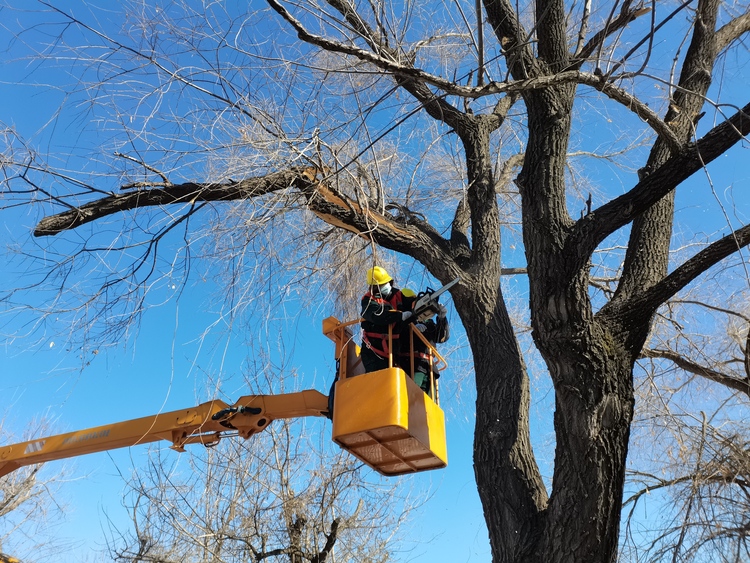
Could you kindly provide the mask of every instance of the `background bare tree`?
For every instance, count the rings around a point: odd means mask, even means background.
[[[641,354],[649,360],[642,362],[636,379],[639,405],[635,422],[633,442],[636,446],[648,444],[648,449],[635,448],[630,461],[631,475],[625,502],[627,522],[624,550],[633,560],[742,561],[748,558],[750,510],[748,503],[748,428],[746,422],[747,401],[750,390],[747,345],[749,322],[743,295],[710,282],[672,301],[663,310],[664,317]],[[637,516],[647,510],[642,505],[650,496],[662,508],[644,523]]]
[[[45,43],[31,30],[14,32],[16,43],[32,45],[36,64],[57,62],[76,79],[62,87],[69,107],[85,102],[86,113],[57,115],[55,125],[70,131],[93,127],[104,151],[92,157],[89,146],[43,156],[11,128],[6,133],[4,200],[9,211],[34,201],[43,216],[34,231],[43,252],[40,282],[3,294],[8,308],[41,304],[40,287],[58,296],[75,287],[61,319],[94,343],[120,336],[148,303],[148,291],[165,283],[181,284],[221,263],[226,281],[226,309],[237,315],[253,307],[279,307],[293,291],[320,304],[320,286],[351,289],[354,275],[390,251],[407,256],[442,283],[461,278],[451,295],[472,352],[476,387],[475,472],[495,561],[613,561],[616,557],[635,396],[634,368],[642,355],[662,368],[674,361],[660,347],[679,338],[646,344],[664,305],[710,271],[725,285],[748,291],[742,250],[750,241],[746,207],[740,203],[724,225],[669,260],[675,219],[702,221],[674,204],[695,172],[704,203],[724,188],[713,184],[714,160],[743,162],[735,149],[750,130],[744,71],[748,50],[742,41],[750,27],[748,4],[700,0],[663,4],[542,1],[531,4],[484,0],[478,10],[464,4],[322,2],[288,3],[272,0],[240,10],[228,3],[128,3],[117,26],[95,11],[64,12],[44,2]],[[501,278],[518,267],[527,272],[531,335],[554,386],[555,457],[552,477],[545,482],[530,442],[530,381]],[[678,533],[674,557],[688,553]],[[717,267],[734,255],[741,257],[735,267]],[[47,311],[58,314],[64,303],[57,298]],[[681,356],[692,349],[678,346],[671,350]]]
[[[0,479],[0,552],[10,557],[23,558],[53,553],[64,547],[55,534],[53,523],[62,510],[58,494],[62,473],[52,476],[39,474],[40,466],[24,468],[12,474]],[[4,432],[3,426],[0,426],[0,433],[3,443],[22,441],[28,438],[19,439]]]
[[[178,457],[172,452],[152,450],[148,465],[135,471],[129,483],[128,504],[133,517],[133,530],[119,531],[113,527],[108,542],[111,555],[116,561],[156,561],[169,562],[230,561],[320,563],[327,561],[376,562],[391,560],[391,554],[405,543],[398,538],[402,525],[417,504],[417,500],[401,493],[397,481],[378,478],[358,461],[331,444],[322,420],[301,421],[276,421],[266,431],[248,440],[225,439],[210,449],[190,451]],[[293,373],[276,374],[269,365],[265,375],[247,382],[251,389],[257,386],[259,378],[265,382],[264,390],[279,388],[279,381],[293,381]]]

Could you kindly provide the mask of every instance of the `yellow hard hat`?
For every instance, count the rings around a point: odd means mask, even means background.
[[[408,288],[405,288],[401,290],[402,296],[406,298],[412,298],[416,297],[416,293],[412,290]]]
[[[376,285],[381,285],[391,281],[393,279],[383,267],[375,266],[367,271],[367,284],[371,286]]]

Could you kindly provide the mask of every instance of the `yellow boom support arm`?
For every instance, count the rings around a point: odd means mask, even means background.
[[[183,452],[185,445],[199,443],[209,446],[217,443],[223,435],[230,433],[247,438],[265,429],[272,420],[312,416],[326,416],[328,411],[328,397],[315,390],[307,390],[302,392],[274,395],[249,395],[241,397],[233,406],[219,400],[208,401],[192,408],[167,412],[145,417],[0,447],[0,478],[23,466],[54,460],[163,440],[171,442],[170,448]]]

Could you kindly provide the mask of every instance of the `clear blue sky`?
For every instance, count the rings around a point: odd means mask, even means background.
[[[222,380],[231,381],[239,376],[247,354],[241,337],[215,328],[201,344],[200,335],[220,317],[207,306],[207,296],[214,288],[190,285],[180,299],[147,312],[140,327],[117,347],[84,353],[68,347],[64,336],[55,332],[37,333],[33,339],[13,338],[24,331],[25,316],[0,316],[0,363],[0,417],[6,430],[21,434],[41,418],[49,420],[58,433],[190,406],[208,399],[202,392],[204,373],[220,374]],[[449,468],[408,478],[432,491],[416,526],[430,531],[420,536],[425,540],[401,558],[403,562],[423,563],[441,561],[483,563],[490,561],[487,534],[475,486],[471,457],[473,434],[473,388],[470,377],[457,380],[449,368],[442,380],[441,396],[446,413]],[[146,449],[139,447],[48,464],[47,471],[65,470],[66,480],[59,489],[59,502],[66,507],[63,519],[52,532],[77,544],[71,554],[57,557],[55,561],[80,561],[90,550],[102,547],[104,516],[124,525],[130,520],[120,503],[123,486],[120,473],[127,475],[145,457]],[[35,134],[46,124],[64,98],[62,93],[43,84],[56,82],[56,75],[18,62],[4,65],[0,83],[0,120],[34,142],[46,142],[47,136]],[[299,320],[285,328],[292,361],[302,375],[301,387],[327,391],[333,371],[332,344],[319,332],[323,314],[305,316],[294,303],[287,312]],[[554,452],[550,433],[552,398],[544,378],[534,380],[532,414],[535,449],[546,477]],[[693,209],[705,217],[698,226],[709,234],[726,227],[726,217],[706,197],[705,188],[680,190],[679,208]],[[2,243],[10,245],[27,237],[37,218],[19,207],[17,216],[6,211],[1,214]],[[25,264],[17,259],[0,271],[0,285],[17,285]],[[717,186],[727,186],[723,178],[749,178],[746,166],[742,171],[718,168],[713,179]],[[76,138],[71,123],[61,123],[69,129],[55,135],[55,143],[91,143],[91,138]],[[453,343],[464,341],[453,310]],[[523,280],[510,280],[524,300]],[[606,181],[606,169],[590,173],[599,181]],[[466,347],[456,353],[454,364],[462,365]],[[3,49],[8,43],[8,33],[0,28]],[[23,45],[15,44],[7,58],[23,50]],[[722,192],[716,199],[732,199],[732,192]],[[171,297],[165,293],[154,296],[154,302]],[[587,143],[597,144],[595,129]],[[723,157],[738,167],[739,158]],[[419,280],[404,280],[417,289]],[[73,0],[57,4],[71,6],[79,4]],[[746,149],[738,146],[732,154]],[[502,265],[522,266],[522,262]]]

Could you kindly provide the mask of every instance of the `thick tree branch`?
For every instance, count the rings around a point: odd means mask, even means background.
[[[533,90],[543,89],[558,85],[571,84],[579,84],[589,86],[601,92],[611,99],[617,102],[643,120],[661,137],[665,140],[672,149],[678,149],[682,147],[673,130],[646,104],[642,102],[635,96],[601,76],[576,70],[567,70],[555,74],[541,75],[509,82],[492,82],[480,88],[463,87],[456,85],[446,93],[467,98],[480,98],[486,96],[501,94],[516,95]],[[431,96],[436,97],[427,89]]]
[[[567,67],[570,59],[567,42],[565,5],[562,0],[537,0],[535,4],[536,8],[536,25],[538,41],[538,48],[539,57],[552,72],[561,70]]]
[[[500,194],[504,192],[506,186],[510,185],[512,181],[512,177],[518,169],[522,167],[525,159],[525,153],[517,153],[512,155],[503,163],[497,176],[495,184],[497,193]]]
[[[631,301],[631,305],[625,305],[625,309],[631,306],[644,307],[648,310],[653,311],[711,267],[741,249],[750,244],[750,225],[747,225],[714,242],[681,265],[659,282]],[[637,300],[637,305],[632,302]]]
[[[442,264],[442,269],[450,268],[450,275],[457,276],[458,270],[452,258],[457,252],[429,223],[414,216],[394,216],[380,213],[345,196],[319,178],[320,172],[315,168],[296,167],[262,176],[224,183],[197,183],[191,182],[152,189],[143,189],[123,194],[113,194],[41,220],[34,231],[34,236],[50,236],[117,213],[142,208],[178,204],[193,204],[197,202],[223,202],[255,198],[293,188],[304,196],[310,210],[326,223],[375,240],[381,245],[408,255],[419,255],[428,264]]]
[[[326,543],[319,553],[309,558],[310,563],[325,563],[337,540],[338,529],[341,521],[339,518],[335,518],[332,522],[329,534],[325,534],[326,538]]]
[[[451,244],[445,239],[428,223],[415,216],[407,217],[396,217],[378,212],[348,198],[323,181],[318,181],[308,176],[296,185],[306,198],[309,209],[322,220],[329,224],[372,239],[382,246],[407,255],[417,257],[433,271],[444,271],[444,279],[452,279],[458,276],[460,272],[453,258],[454,253]]]
[[[355,33],[364,39],[373,51],[377,53],[386,52],[390,55],[393,53],[388,52],[387,42],[386,38],[371,28],[359,14],[354,6],[346,0],[326,0],[328,4],[338,11],[344,18],[346,22]]]
[[[692,38],[683,62],[678,83],[664,119],[674,131],[675,137],[679,142],[686,143],[695,135],[696,123],[701,113],[711,81],[714,63],[717,54],[715,32],[720,0],[699,0],[693,20]],[[666,195],[633,221],[630,237],[622,269],[622,274],[613,301],[624,300],[659,281],[667,274],[669,262],[669,249],[672,233],[672,223],[674,215],[674,191],[669,191]],[[676,147],[661,136],[654,143],[645,166],[639,172],[639,179],[647,177],[677,153]]]
[[[527,79],[540,73],[531,48],[528,35],[519,20],[513,3],[508,0],[483,0],[488,20],[503,50],[511,75],[518,79]]]
[[[585,0],[579,26],[577,45],[573,56],[578,56],[581,52],[584,46],[584,42],[589,30],[589,20],[591,13],[591,0]]]
[[[202,201],[227,201],[252,198],[289,188],[302,177],[303,168],[294,168],[289,170],[272,173],[264,177],[250,178],[235,182],[231,181],[223,184],[215,183],[195,183],[191,182],[171,185],[157,189],[142,189],[122,194],[114,194],[82,205],[67,211],[43,218],[33,232],[36,237],[55,235],[109,215],[138,208],[177,204],[186,204]]]
[[[443,97],[437,95],[422,81],[411,78],[405,78],[401,76],[396,76],[397,83],[414,97],[431,117],[446,124],[455,129],[460,130],[462,127],[461,123],[465,120],[466,115],[447,102]],[[501,122],[498,119],[498,127]]]
[[[705,136],[665,162],[661,167],[651,173],[628,192],[604,205],[577,221],[572,234],[567,243],[570,248],[570,256],[581,256],[588,257],[605,238],[630,222],[686,179],[722,154],[750,133],[750,103],[728,119],[708,132]]]
[[[493,110],[493,114],[494,114],[502,119],[506,118],[510,110],[520,98],[520,95],[517,93],[512,93],[499,99]]]
[[[736,18],[719,29],[716,33],[717,52],[720,52],[727,48],[732,42],[744,34],[750,32],[750,7],[748,7],[746,12],[742,15]]]
[[[490,138],[493,131],[498,127],[499,120],[496,116],[479,115],[469,116],[462,130],[457,130],[464,145],[468,179],[467,202],[470,212],[470,223],[472,254],[470,259],[473,264],[493,265],[485,271],[494,271],[500,264],[500,223],[490,150]]]
[[[743,379],[737,378],[698,364],[671,350],[644,348],[641,353],[641,358],[666,359],[672,362],[680,368],[688,372],[710,380],[750,396],[750,381],[747,377]]]
[[[602,77],[587,73],[579,73],[578,83],[590,86],[600,91],[611,99],[621,104],[647,123],[670,148],[673,152],[677,152],[684,146],[671,127],[660,118],[658,114],[650,109],[648,105],[642,102],[635,96],[616,86],[611,82]]]
[[[468,230],[470,223],[470,213],[465,196],[458,202],[452,223],[451,232],[451,244],[463,246],[468,251],[469,247],[468,234]]]

